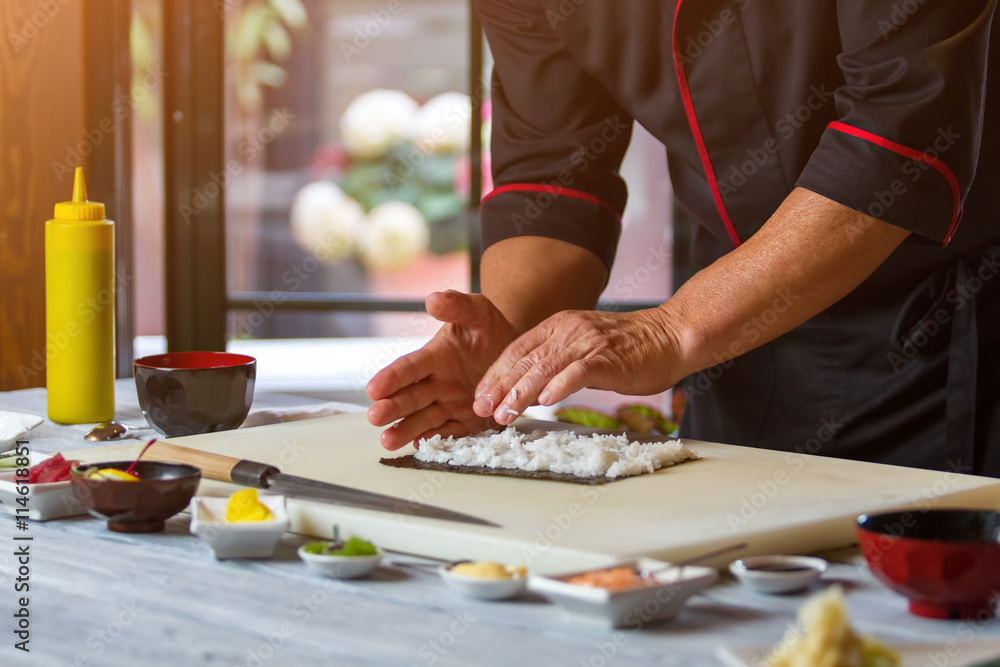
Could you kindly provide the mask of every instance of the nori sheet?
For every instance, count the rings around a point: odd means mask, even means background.
[[[391,467],[407,469],[429,470],[467,474],[509,477],[553,481],[586,485],[600,485],[630,478],[628,477],[609,478],[605,476],[597,476],[581,477],[566,473],[555,473],[548,471],[529,471],[518,469],[494,468],[482,466],[460,466],[443,463],[425,462],[418,459],[412,454],[399,457],[389,458],[381,458],[379,463]]]

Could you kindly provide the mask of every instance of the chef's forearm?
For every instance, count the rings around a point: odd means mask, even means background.
[[[559,240],[536,236],[523,236],[505,239],[490,246],[483,255],[481,269],[482,290],[514,326],[518,333],[522,333],[556,312],[572,309],[588,310],[594,308],[608,278],[608,272],[602,261],[593,253],[581,247]]]
[[[808,190],[796,189],[762,228],[738,248],[698,273],[659,309],[666,336],[672,338],[680,356],[673,381],[763,345],[789,331],[843,298],[868,277],[908,235],[907,231],[862,214]]]

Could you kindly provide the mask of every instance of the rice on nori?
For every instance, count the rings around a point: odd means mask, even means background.
[[[547,472],[560,476],[613,479],[654,472],[660,468],[696,458],[694,454],[678,440],[662,442],[633,442],[625,434],[609,434],[579,435],[571,431],[548,432],[539,430],[529,434],[521,433],[511,426],[502,432],[487,431],[477,436],[458,438],[437,436],[422,440],[414,459],[429,464],[444,464],[458,468],[474,467],[494,469]]]

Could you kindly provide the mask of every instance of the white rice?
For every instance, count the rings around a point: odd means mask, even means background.
[[[460,438],[435,436],[421,440],[415,457],[420,461],[462,466],[476,466],[569,474],[580,477],[604,476],[611,479],[653,472],[659,468],[697,458],[680,440],[661,442],[632,442],[624,435],[578,435],[570,431],[545,432],[540,430],[525,435],[511,426],[502,432],[490,430],[474,436]]]

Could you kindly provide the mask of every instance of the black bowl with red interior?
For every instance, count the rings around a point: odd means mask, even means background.
[[[134,361],[133,366],[140,407],[149,425],[167,437],[176,437],[235,429],[246,419],[252,403],[256,374],[256,360],[252,356],[221,352],[174,352],[144,357]]]
[[[859,544],[873,574],[891,589],[909,599],[909,612],[919,616],[941,619],[987,619],[994,614],[1000,594],[1000,512],[978,510],[943,509],[925,511],[911,510],[859,517],[857,527]]]

